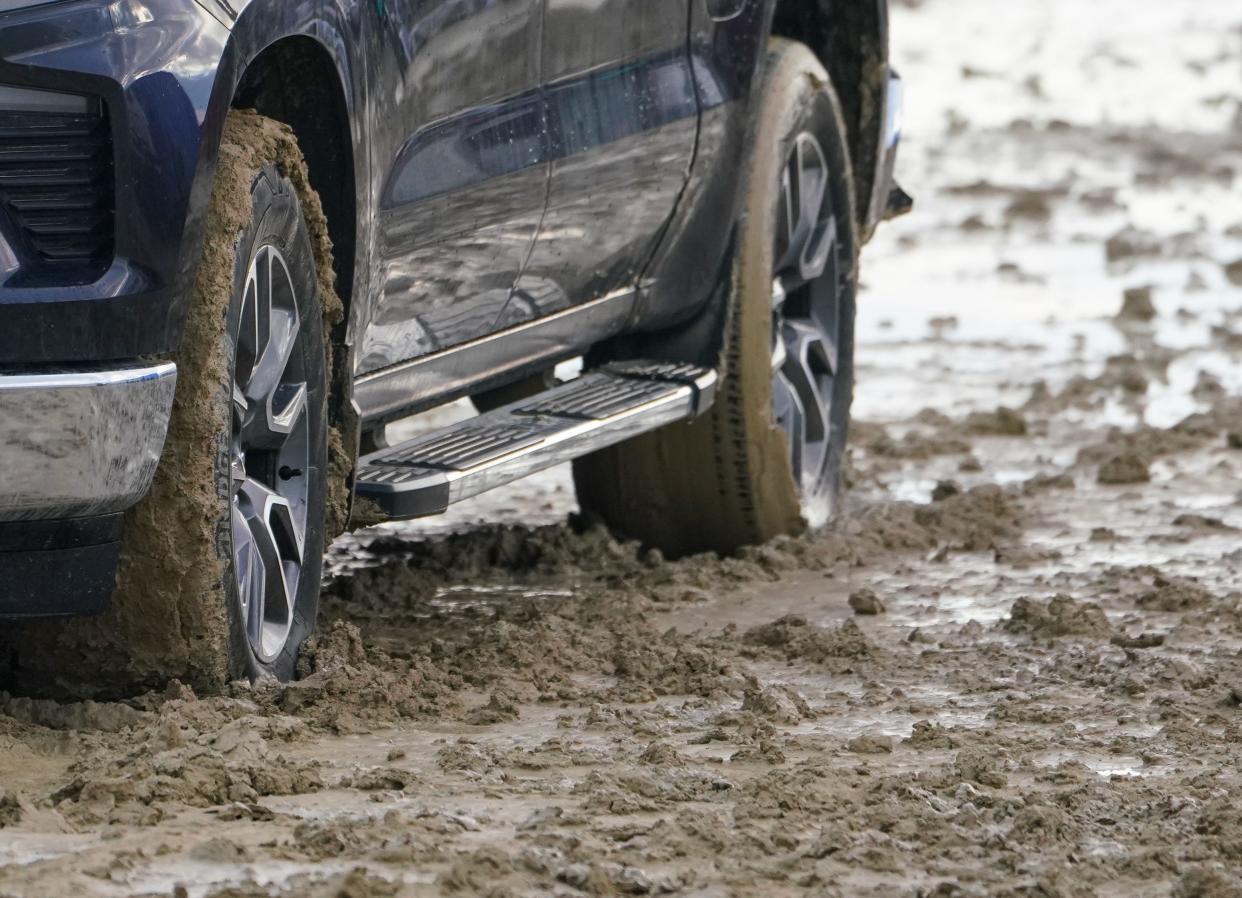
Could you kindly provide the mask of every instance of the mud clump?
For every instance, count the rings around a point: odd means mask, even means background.
[[[1052,219],[1053,210],[1045,193],[1040,191],[1023,191],[1013,198],[1005,208],[1004,215],[1007,222],[1025,221],[1039,223],[1046,223]]]
[[[14,826],[21,822],[23,815],[23,810],[21,802],[17,795],[9,790],[0,794],[0,829],[10,826]]]
[[[1105,242],[1105,258],[1110,265],[1138,258],[1160,256],[1162,249],[1162,242],[1157,235],[1149,231],[1128,227],[1116,233]]]
[[[1017,411],[1004,407],[999,407],[993,411],[971,413],[965,420],[964,425],[965,429],[972,434],[992,436],[1025,436],[1028,431],[1026,419]]]
[[[1076,484],[1073,475],[1067,472],[1061,472],[1053,474],[1043,474],[1037,475],[1025,481],[1022,487],[1024,495],[1033,495],[1050,490],[1075,490]]]
[[[1099,483],[1107,485],[1124,485],[1150,482],[1151,477],[1148,462],[1139,454],[1131,452],[1123,452],[1112,457],[1100,466],[1097,477]]]
[[[1140,595],[1137,600],[1138,605],[1143,608],[1168,612],[1177,612],[1208,607],[1215,601],[1215,595],[1194,581],[1185,578],[1156,574],[1150,589]]]
[[[1179,878],[1172,892],[1172,898],[1238,898],[1242,893],[1242,881],[1231,877],[1219,870],[1203,868],[1198,868],[1187,871]]]
[[[1118,634],[1113,635],[1110,640],[1112,644],[1124,649],[1149,649],[1159,647],[1165,644],[1166,636],[1162,634],[1144,632],[1136,635]]]
[[[968,441],[944,428],[937,428],[930,432],[922,428],[913,428],[906,431],[897,438],[892,437],[883,425],[856,421],[851,427],[851,440],[853,445],[876,457],[895,460],[924,460],[940,456],[970,453],[971,445]]]
[[[1122,308],[1117,316],[1119,320],[1146,323],[1153,321],[1158,316],[1153,300],[1153,288],[1148,286],[1127,289],[1124,291]]]
[[[1237,529],[1225,523],[1221,519],[1194,513],[1184,513],[1176,516],[1172,522],[1173,526],[1208,531],[1228,531]]]
[[[1020,598],[1014,604],[1009,616],[1004,622],[1004,629],[1010,633],[1026,635],[1037,640],[1048,640],[1066,637],[1078,637],[1103,640],[1110,639],[1112,629],[1103,610],[1095,603],[1079,602],[1068,596],[1061,594],[1046,602],[1027,598]]]
[[[51,795],[52,803],[67,820],[79,825],[111,824],[152,825],[163,820],[168,807],[208,807],[252,803],[265,796],[311,793],[324,786],[316,763],[295,762],[283,756],[278,746],[298,739],[302,724],[288,717],[262,716],[256,704],[238,700],[221,700],[205,707],[196,702],[169,701],[145,728],[129,731],[128,750],[73,766],[70,779]]]
[[[994,484],[972,489],[929,506],[920,506],[913,511],[914,520],[934,542],[955,547],[967,551],[986,551],[994,548],[997,542],[1015,538],[1020,531],[1021,515],[1018,507],[1010,493]]]
[[[92,701],[61,703],[50,700],[40,700],[23,697],[16,697],[0,692],[0,714],[37,726],[55,730],[114,732],[140,725],[148,716],[135,708],[121,703],[100,703]]]
[[[1003,763],[1001,759],[981,749],[976,748],[959,750],[954,762],[954,773],[963,783],[971,783],[994,789],[1004,789],[1008,784],[1008,778],[1003,771]]]
[[[1242,287],[1242,258],[1237,260],[1224,266],[1224,272],[1228,280],[1232,285]]]
[[[1227,393],[1226,389],[1219,379],[1208,371],[1201,370],[1198,375],[1195,386],[1191,389],[1191,395],[1194,399],[1205,402],[1214,402],[1223,398]]]
[[[338,733],[363,732],[404,719],[416,719],[435,714],[453,714],[462,712],[461,700],[455,689],[461,685],[460,677],[443,669],[422,653],[412,653],[409,658],[397,659],[365,644],[358,626],[337,620],[309,641],[299,662],[299,680],[276,689],[271,699],[275,707],[284,713],[295,714],[320,729]]]
[[[856,624],[850,620],[833,630],[808,623],[807,618],[797,615],[788,615],[770,623],[755,627],[745,632],[742,638],[744,644],[769,650],[791,661],[804,661],[839,671],[849,670],[854,662],[879,659],[882,651],[870,642]]]
[[[887,736],[867,735],[861,735],[850,740],[845,746],[847,751],[856,754],[870,755],[891,754],[894,749],[894,742],[892,738]]]
[[[814,717],[814,713],[804,697],[791,687],[779,684],[765,687],[756,680],[744,693],[742,711],[754,714],[764,719],[777,723],[792,725]]]
[[[1141,427],[1131,431],[1124,431],[1118,428],[1110,429],[1105,439],[1082,447],[1077,453],[1077,463],[1081,465],[1099,465],[1122,455],[1133,455],[1147,464],[1158,458],[1199,448],[1208,440],[1222,432],[1229,404],[1221,402],[1211,412],[1192,415],[1170,428]]]

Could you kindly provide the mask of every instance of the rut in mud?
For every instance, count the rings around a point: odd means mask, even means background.
[[[475,895],[1169,896],[1201,898],[1242,895],[1242,506],[1242,283],[1242,213],[1222,201],[1242,168],[1242,35],[1221,4],[1167,3],[1139,14],[1119,0],[1102,0],[1090,15],[1069,0],[1024,5],[1000,17],[986,0],[925,0],[895,8],[893,30],[912,109],[902,174],[922,203],[864,254],[857,403],[847,512],[832,530],[740,553],[671,562],[576,518],[563,470],[519,485],[423,526],[385,526],[336,543],[323,623],[296,684],[235,684],[225,696],[201,700],[180,684],[126,703],[63,704],[0,696],[0,895],[388,896]]]

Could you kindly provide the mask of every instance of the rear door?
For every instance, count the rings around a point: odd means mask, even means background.
[[[371,6],[368,47],[372,102],[368,110],[378,215],[371,266],[378,295],[361,332],[358,374],[370,373],[487,335],[494,329],[532,247],[546,200],[549,175],[546,114],[540,88],[542,0],[384,0]]]
[[[529,261],[498,326],[507,327],[634,286],[687,181],[697,136],[698,108],[688,53],[690,0],[545,0],[542,60],[551,177],[547,209]]]

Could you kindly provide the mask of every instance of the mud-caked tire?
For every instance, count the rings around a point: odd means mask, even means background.
[[[22,623],[3,638],[5,677],[26,693],[121,696],[179,679],[202,693],[217,691],[234,678],[293,677],[298,652],[315,625],[325,539],[325,505],[331,482],[328,430],[329,351],[323,335],[341,315],[331,275],[331,249],[319,201],[311,189],[302,157],[289,128],[249,111],[233,111],[225,125],[202,249],[177,367],[176,397],[164,453],[149,495],[125,516],[117,584],[110,609],[96,618]],[[279,570],[288,587],[288,623],[256,641],[243,601],[238,570],[246,564],[259,571]],[[239,558],[238,527],[271,513],[263,549]],[[266,433],[270,447],[296,442],[296,451],[276,448],[238,452],[255,428],[296,434]],[[300,554],[296,579],[284,577],[294,553]],[[278,494],[297,481],[306,485],[289,500]]]
[[[777,38],[771,42],[764,89],[753,127],[751,162],[744,181],[744,208],[738,225],[718,396],[712,411],[689,425],[676,425],[591,456],[574,464],[578,497],[584,512],[602,518],[612,529],[676,557],[702,551],[726,552],[824,524],[837,508],[853,390],[853,346],[859,246],[851,164],[841,106],[827,72],[809,48]]]

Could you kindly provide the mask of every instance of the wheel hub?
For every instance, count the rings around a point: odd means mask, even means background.
[[[257,249],[246,276],[240,319],[232,389],[231,484],[231,524],[234,570],[241,615],[250,647],[262,662],[271,662],[283,651],[293,625],[294,610],[303,572],[309,489],[307,478],[310,449],[304,340],[293,282],[283,256],[275,246],[266,245]]]
[[[783,170],[775,239],[772,299],[773,331],[772,359],[774,419],[788,437],[796,482],[806,500],[821,492],[826,479],[832,430],[831,419],[833,387],[838,364],[840,292],[842,287],[838,269],[836,221],[829,188],[831,174],[821,143],[808,132],[799,135]]]

